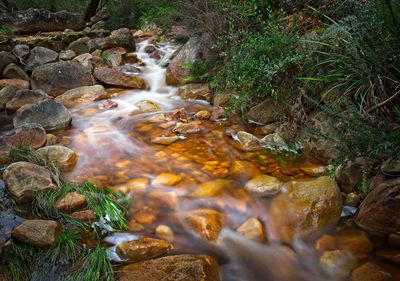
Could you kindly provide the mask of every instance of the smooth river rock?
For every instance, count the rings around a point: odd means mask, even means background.
[[[39,156],[49,160],[55,164],[60,170],[65,171],[70,171],[76,164],[78,156],[77,155],[73,150],[64,146],[58,145],[50,145],[52,146],[47,146],[39,149],[36,151]]]
[[[104,99],[109,97],[109,94],[107,94],[103,86],[99,85],[95,85],[93,86],[85,86],[73,89],[67,91],[63,94],[55,98],[55,101],[69,108],[76,106],[84,105],[94,101]]]
[[[264,197],[269,197],[275,195],[280,192],[282,184],[279,179],[276,178],[271,176],[265,175],[261,175],[252,179],[246,183],[245,188],[247,191],[257,196]]]
[[[127,260],[132,263],[146,260],[159,257],[169,252],[170,249],[172,249],[172,245],[168,241],[156,239],[146,237],[131,241],[123,242],[117,245],[116,250],[117,254],[122,258]]]
[[[99,67],[95,69],[94,74],[95,78],[104,83],[110,85],[129,88],[140,89],[144,89],[146,85],[145,80],[141,77],[124,73],[116,69],[109,68],[105,67]]]
[[[35,149],[39,148],[45,145],[47,140],[47,136],[45,130],[40,124],[31,123],[22,126],[13,130],[7,134],[4,138],[6,144],[10,147],[15,148],[19,148],[23,146],[29,146]]]
[[[50,97],[44,92],[40,90],[19,90],[11,100],[7,102],[6,107],[6,111],[10,114],[11,112],[11,114],[15,112],[22,107],[26,105],[32,105],[37,103],[42,100],[47,99]]]
[[[41,65],[56,61],[58,57],[58,53],[50,49],[38,46],[32,49],[29,57],[26,62],[28,64],[24,67],[26,71],[31,71],[35,68]]]
[[[12,231],[12,237],[24,243],[39,247],[48,247],[52,246],[56,242],[57,238],[61,232],[62,228],[61,224],[55,221],[47,220],[27,220],[17,227]]]

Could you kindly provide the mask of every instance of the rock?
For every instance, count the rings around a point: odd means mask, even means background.
[[[396,176],[400,175],[400,160],[398,160],[393,158],[389,158],[382,164],[381,169],[384,174],[390,176]]]
[[[70,112],[61,104],[57,103],[53,100],[49,99],[46,99],[28,108],[17,114],[14,118],[13,122],[15,128],[20,127],[29,123],[37,123],[43,126],[44,130],[55,130],[65,128],[69,126],[71,122],[72,118]]]
[[[181,212],[177,213],[177,217],[184,227],[186,227],[192,231],[196,233],[201,237],[206,239],[210,241],[214,241],[218,238],[219,234],[222,229],[224,221],[224,215],[221,213],[212,209],[200,209],[186,212]]]
[[[52,177],[50,171],[46,168],[41,166],[26,162],[17,162],[8,166],[6,170],[4,171],[3,178],[9,191],[18,202],[22,203],[31,202],[34,192],[41,190],[50,188],[55,190],[56,186],[53,182]]]
[[[26,220],[12,231],[12,237],[22,242],[38,247],[50,247],[54,245],[58,237],[62,230],[62,225],[56,221],[46,220]]]
[[[233,184],[232,181],[224,179],[215,179],[210,181],[200,184],[197,189],[192,192],[190,196],[197,198],[206,198],[218,196],[222,194],[222,193],[230,188],[232,188]]]
[[[124,195],[128,195],[130,193],[141,193],[145,191],[150,181],[146,178],[135,178],[137,179],[132,179],[124,183],[114,186],[113,189],[120,193]]]
[[[5,67],[3,71],[3,77],[7,79],[16,79],[29,81],[30,79],[29,75],[27,75],[25,71],[20,67],[13,63],[11,63]]]
[[[134,37],[128,28],[120,28],[120,29],[112,31],[111,35],[109,37],[117,43],[117,47],[121,47],[126,49],[130,51],[135,51],[135,46],[136,46]]]
[[[230,176],[236,179],[238,179],[242,181],[246,181],[252,178],[254,178],[260,175],[260,171],[258,169],[255,165],[248,161],[233,161],[229,171]]]
[[[108,99],[102,103],[99,107],[99,109],[106,110],[107,110],[118,107],[118,103],[117,103],[110,99]]]
[[[95,212],[92,210],[84,210],[82,211],[78,211],[71,214],[71,217],[79,221],[85,222],[88,223],[92,223],[96,221],[97,220],[97,216]]]
[[[301,166],[300,169],[300,170],[309,176],[314,177],[327,176],[329,168],[326,166],[318,166],[312,165],[308,166],[309,165],[305,166]]]
[[[277,178],[271,176],[265,175],[259,175],[246,183],[245,188],[248,192],[252,193],[258,196],[264,197],[268,197],[273,196],[280,192],[282,184]]]
[[[84,196],[76,192],[69,192],[61,199],[56,203],[54,207],[58,210],[62,212],[65,212],[70,213],[75,211],[80,208],[86,204],[86,200]]]
[[[249,120],[262,124],[269,124],[281,120],[285,116],[286,106],[279,101],[269,96],[266,100],[250,109],[247,116]]]
[[[92,30],[100,30],[105,29],[106,25],[106,22],[101,20],[102,21],[99,21],[92,25]]]
[[[266,236],[263,225],[262,224],[257,218],[253,217],[248,219],[236,230],[238,234],[248,239],[257,241],[262,242],[266,241]]]
[[[171,121],[171,119],[168,115],[164,114],[158,114],[154,115],[148,119],[148,122],[153,123],[158,123]]]
[[[69,44],[68,49],[69,50],[73,51],[78,56],[82,54],[89,53],[89,49],[88,44],[89,38],[87,37],[83,37]]]
[[[262,147],[275,150],[278,149],[286,148],[287,146],[286,142],[282,136],[278,133],[274,133],[269,135],[268,135],[261,139],[260,142],[260,143]]]
[[[17,87],[23,89],[29,89],[30,85],[29,81],[17,79],[0,79],[0,89],[2,89],[8,86]]]
[[[281,126],[281,122],[277,121],[278,122],[271,123],[267,125],[265,125],[261,127],[257,127],[256,130],[256,134],[259,135],[263,135],[263,136],[271,134],[277,132],[278,128]]]
[[[336,169],[336,180],[340,187],[343,192],[347,194],[353,192],[358,184],[362,181],[365,169],[367,164],[367,159],[359,157],[353,161],[347,161]]]
[[[0,73],[4,73],[3,72],[6,66],[12,63],[16,64],[17,62],[17,60],[15,56],[9,52],[1,51],[0,52]]]
[[[216,107],[218,108],[214,108],[212,111],[210,119],[212,121],[217,121],[224,118],[225,116],[225,112],[224,108],[220,107]]]
[[[21,89],[20,87],[12,86],[6,86],[0,90],[0,107],[2,106],[4,107],[8,101],[10,101],[15,95],[18,90],[22,90]]]
[[[256,151],[261,149],[260,145],[260,141],[258,138],[251,134],[243,131],[241,131],[236,134],[237,138],[242,145],[244,150],[247,151]]]
[[[346,194],[344,205],[347,206],[354,207],[358,207],[359,204],[361,200],[360,196],[357,193],[353,192],[352,193]]]
[[[178,175],[170,173],[161,173],[163,174],[159,174],[152,182],[152,186],[154,187],[167,186],[173,186],[177,184],[181,181],[182,181],[182,177]]]
[[[331,235],[323,235],[316,241],[315,245],[315,249],[318,251],[324,252],[327,251],[332,251],[338,248],[337,241],[336,237],[335,237]]]
[[[76,58],[76,53],[72,50],[62,50],[59,54],[59,56],[58,54],[60,60],[70,60],[74,58],[75,56]]]
[[[140,280],[153,281],[157,281],[161,280],[166,281],[219,281],[219,271],[217,262],[211,256],[189,255],[179,255],[175,256],[169,256],[150,260],[125,266],[121,269],[123,273],[119,281],[135,281]]]
[[[190,64],[195,66],[200,64],[205,65],[213,63],[218,57],[218,53],[212,38],[209,34],[205,33],[201,36],[192,38],[187,41],[185,45],[181,48],[177,54],[172,60],[167,68],[166,81],[168,85],[181,85],[186,84],[188,76],[192,73],[189,69],[184,67],[185,64]]]
[[[392,275],[379,266],[371,262],[367,262],[354,270],[352,273],[352,281],[391,281],[392,279]]]
[[[350,253],[346,251],[336,250],[332,251],[328,251],[323,254],[320,259],[320,264],[322,267],[329,275],[339,277],[341,278],[348,277],[354,268],[357,267],[358,263],[357,259]]]
[[[202,111],[198,111],[194,116],[196,116],[194,117],[201,120],[205,120],[210,119],[211,115],[211,113],[209,111],[205,110],[200,110]]]
[[[201,132],[201,129],[198,123],[194,122],[190,122],[188,123],[177,123],[175,127],[172,131],[175,133],[182,134],[193,134]]]
[[[144,89],[146,84],[145,85],[145,80],[141,77],[133,75],[126,74],[116,69],[107,68],[103,67],[95,68],[94,74],[95,78],[104,83],[115,86],[138,89]]]
[[[156,236],[167,241],[172,242],[174,239],[174,234],[170,227],[169,227],[166,225],[159,225],[155,230],[155,232]]]
[[[50,95],[55,97],[61,95],[66,91],[72,89],[84,86],[90,86],[94,84],[94,80],[89,70],[76,61],[61,61],[53,63],[40,66],[34,69],[32,73],[32,89],[41,89]]]
[[[364,231],[361,231],[357,229],[351,229],[340,233],[340,234],[337,240],[338,245],[340,249],[343,249],[351,252],[355,254],[367,254],[372,252],[373,250],[373,245]]]
[[[53,146],[48,146],[41,148],[36,151],[39,156],[49,160],[52,162],[63,171],[69,171],[75,167],[76,163],[78,158],[76,153],[72,150],[66,147],[59,145],[51,145]]]
[[[399,250],[389,249],[384,249],[386,250],[381,250],[377,252],[377,254],[378,256],[387,260],[393,262],[397,264],[400,264],[400,252]]]
[[[96,50],[101,50],[103,51],[111,48],[118,47],[117,41],[109,37],[100,37],[102,38],[98,38],[90,39],[87,44],[90,53]]]
[[[81,30],[85,27],[85,22],[83,18],[80,14],[76,14],[66,11],[52,12],[42,9],[37,9],[31,8],[27,10],[17,11],[7,14],[3,14],[0,18],[0,24],[10,26],[11,30],[14,34],[31,33],[43,32],[60,31],[67,29],[77,30]]]
[[[356,218],[356,222],[360,227],[377,236],[384,236],[391,233],[395,233],[400,231],[400,222],[397,218],[400,211],[400,178],[396,178],[394,179],[388,180],[381,184],[370,192],[363,202],[361,203],[358,214]]]
[[[87,104],[91,102],[101,100],[109,97],[109,94],[105,90],[103,86],[99,85],[95,85],[93,86],[85,86],[73,89],[67,91],[63,94],[55,98],[55,101],[59,103],[64,105],[65,107],[70,108],[75,106],[79,106]]]
[[[181,138],[178,136],[159,136],[152,139],[151,142],[155,144],[165,145],[169,145],[175,142]]]
[[[393,248],[400,249],[400,235],[394,234],[389,234],[388,239],[387,237],[387,242],[389,246]]]
[[[205,100],[210,101],[212,97],[211,88],[210,90],[209,84],[203,83],[194,83],[190,84],[184,85],[178,88],[177,93],[182,99],[203,100]]]
[[[50,49],[42,47],[36,47],[32,49],[32,50],[29,57],[26,62],[25,70],[27,71],[31,71],[35,68],[41,65],[56,61],[58,57],[58,53]]]
[[[332,226],[336,226],[340,218],[342,206],[342,199],[340,191],[336,183],[329,177],[326,176],[308,180],[298,180],[290,182],[286,185],[284,191],[271,202],[270,213],[279,237],[285,241],[290,241],[294,235],[314,230]]]
[[[128,64],[133,64],[138,63],[139,60],[138,59],[137,54],[131,53],[127,53],[123,58],[123,63]]]
[[[39,124],[27,124],[13,130],[4,137],[5,143],[10,147],[15,148],[19,148],[23,146],[29,146],[35,149],[39,148],[45,145],[47,138],[46,133],[43,127]]]
[[[134,104],[136,105],[134,106],[138,107],[139,112],[141,113],[156,112],[161,110],[160,106],[154,102],[149,100],[142,100]]]
[[[150,259],[159,257],[163,255],[168,253],[171,248],[172,250],[172,245],[167,241],[145,237],[140,239],[121,243],[117,245],[116,250],[117,254],[122,258],[127,260],[132,263],[139,262]]]
[[[19,59],[21,63],[25,61],[29,56],[30,52],[30,47],[26,44],[17,44],[19,45],[15,45],[12,51],[13,54]]]
[[[11,100],[7,102],[6,106],[6,110],[7,112],[12,114],[25,105],[30,105],[35,104],[41,101],[49,98],[49,96],[44,92],[40,90],[18,90],[14,96]]]
[[[46,134],[46,146],[54,145],[58,143],[58,139],[55,135],[51,134]]]
[[[94,67],[93,64],[93,60],[92,62],[93,57],[92,55],[88,53],[84,53],[84,54],[79,55],[74,58],[73,60],[78,62],[87,69],[91,72],[92,72]]]

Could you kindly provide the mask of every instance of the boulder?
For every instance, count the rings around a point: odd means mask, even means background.
[[[160,106],[154,102],[149,100],[143,100],[135,103],[135,106],[138,107],[139,112],[141,113],[156,112],[161,110]]]
[[[25,61],[28,57],[30,53],[30,47],[26,44],[17,44],[19,45],[15,45],[12,51],[13,54],[19,59],[21,63]]]
[[[65,128],[69,126],[71,122],[72,118],[71,113],[61,104],[57,103],[53,100],[49,99],[46,99],[18,113],[14,118],[13,122],[15,128],[20,127],[29,123],[37,123],[43,126],[44,130],[55,130]]]
[[[172,230],[169,226],[165,225],[159,225],[155,230],[155,232],[156,236],[167,241],[172,242],[174,239],[174,234]]]
[[[0,73],[3,73],[5,67],[10,64],[12,63],[16,64],[18,62],[16,57],[12,54],[9,52],[4,51],[0,51]]]
[[[72,51],[77,55],[79,55],[90,52],[89,51],[88,42],[90,40],[88,37],[84,37],[70,43],[67,49]]]
[[[177,255],[175,256],[169,256],[128,265],[122,268],[122,275],[119,281],[135,281],[140,280],[153,281],[157,281],[161,280],[166,281],[220,281],[218,265],[216,261],[211,256],[189,255]]]
[[[0,107],[4,107],[8,101],[10,101],[15,95],[17,91],[22,89],[22,88],[14,86],[6,86],[0,90]]]
[[[130,51],[135,51],[135,40],[132,34],[128,28],[119,28],[121,29],[114,30],[109,37],[110,39],[115,41],[117,44],[116,48],[117,47],[121,47],[126,49]]]
[[[86,197],[76,192],[69,192],[61,199],[56,203],[54,207],[58,210],[62,212],[65,212],[70,213],[75,211],[85,205],[86,201]]]
[[[391,233],[395,233],[400,231],[400,222],[398,219],[398,215],[400,211],[400,178],[395,178],[384,182],[372,190],[361,204],[356,219],[356,223],[362,228],[375,235],[384,236]]]
[[[63,94],[55,98],[55,101],[59,103],[64,105],[65,107],[70,108],[75,106],[79,106],[87,104],[91,102],[101,100],[109,97],[109,94],[105,90],[103,86],[99,85],[95,85],[93,86],[85,86],[73,89],[67,91]]]
[[[246,181],[259,175],[260,175],[260,172],[256,166],[252,163],[248,161],[241,161],[237,160],[233,162],[232,163],[232,164],[229,171],[230,176],[236,179],[238,179],[242,181]]]
[[[40,89],[44,91],[50,95],[55,97],[62,94],[68,90],[84,86],[90,86],[94,84],[94,80],[89,70],[76,61],[61,61],[53,63],[40,66],[34,69],[32,73],[32,89]]]
[[[260,141],[257,137],[251,134],[244,131],[241,131],[236,134],[237,138],[241,144],[244,151],[254,151],[261,150]]]
[[[76,153],[72,150],[64,146],[58,145],[50,145],[52,146],[47,146],[39,149],[36,151],[39,156],[49,160],[55,164],[60,170],[65,171],[70,171],[76,165],[77,159],[78,158]]]
[[[54,245],[58,237],[62,230],[62,225],[56,221],[46,220],[27,220],[17,227],[12,231],[12,237],[22,242],[38,247],[50,247]]]
[[[261,103],[251,108],[250,109],[247,116],[249,120],[262,124],[269,124],[282,119],[285,115],[286,105],[282,104],[277,100],[271,97],[270,97]]]
[[[188,123],[177,123],[173,130],[171,130],[175,133],[182,134],[193,134],[201,132],[201,128],[199,123],[195,122],[190,122]]]
[[[68,49],[66,50],[62,50],[59,54],[59,56],[58,54],[60,60],[70,60],[74,58],[75,56],[76,58],[76,53],[72,50],[68,50]]]
[[[95,69],[94,74],[95,78],[104,83],[110,85],[129,88],[140,89],[144,89],[146,85],[145,80],[141,77],[124,73],[116,69],[101,67]]]
[[[84,54],[79,55],[74,58],[74,61],[76,61],[80,63],[80,64],[86,68],[91,72],[92,72],[94,67],[93,64],[93,60],[92,62],[93,57],[92,55],[88,53],[84,53]]]
[[[356,257],[352,254],[346,251],[338,250],[334,250],[332,251],[328,251],[324,252],[320,259],[320,265],[329,275],[344,278],[349,276],[353,269],[357,267],[358,263]]]
[[[87,44],[88,48],[89,48],[89,52],[92,52],[96,50],[101,50],[103,51],[111,48],[118,47],[118,43],[113,39],[109,37],[102,37],[98,38],[90,39]]]
[[[355,191],[356,187],[363,179],[364,174],[364,170],[366,169],[368,164],[367,159],[359,157],[353,161],[347,161],[339,166],[336,170],[336,180],[340,187],[343,192],[347,194]]]
[[[273,133],[268,135],[267,135],[260,140],[260,142],[261,146],[265,148],[274,150],[287,149],[288,146],[287,145],[285,140],[280,133]]]
[[[325,176],[308,180],[297,180],[287,183],[283,192],[272,201],[270,208],[270,214],[276,228],[275,230],[280,238],[285,241],[290,241],[294,235],[304,233],[308,231],[320,229],[327,227],[336,226],[340,218],[342,206],[342,199],[340,191],[335,181],[329,177]]]
[[[171,248],[172,250],[172,245],[168,241],[156,239],[146,237],[131,241],[123,242],[117,245],[116,250],[117,254],[122,258],[127,260],[131,263],[140,262],[142,261],[159,257],[168,253]]]
[[[236,230],[238,234],[248,239],[257,241],[262,242],[266,241],[266,235],[265,233],[263,224],[257,218],[253,217],[248,219]]]
[[[5,25],[10,26],[12,32],[16,34],[58,31],[63,31],[66,29],[81,30],[85,27],[85,22],[82,15],[69,12],[66,11],[52,12],[42,9],[37,9],[31,8],[27,10],[17,11],[7,14],[5,13],[0,16],[0,25]]]
[[[177,93],[182,99],[205,100],[210,101],[212,97],[211,88],[210,90],[209,84],[201,83],[192,83],[190,84],[184,85],[178,88]]]
[[[29,146],[35,149],[39,148],[45,145],[47,140],[46,132],[43,127],[39,124],[27,124],[13,130],[7,134],[4,138],[6,144],[10,147],[14,148],[18,148],[24,146]]]
[[[50,49],[42,47],[36,47],[32,49],[32,50],[29,57],[26,62],[25,70],[27,71],[31,71],[35,68],[41,65],[56,61],[58,57],[58,53]]]
[[[280,192],[282,184],[277,178],[271,176],[265,175],[259,175],[246,183],[245,188],[247,191],[257,196],[265,197],[269,197],[275,195]]]
[[[9,191],[16,200],[21,203],[26,203],[31,201],[34,193],[40,190],[51,188],[53,189],[57,186],[53,183],[51,174],[49,170],[45,167],[26,162],[17,162],[8,166],[6,170],[4,171],[3,178]]]
[[[384,174],[390,176],[399,176],[400,174],[400,160],[393,158],[389,158],[382,164],[381,169]]]
[[[3,89],[4,87],[11,86],[20,88],[25,89],[29,89],[30,85],[29,81],[18,79],[1,79],[0,82],[0,89]]]
[[[32,105],[49,98],[49,96],[44,92],[40,90],[19,90],[11,100],[6,103],[6,111],[9,113],[13,113],[15,112],[22,107],[26,105]]]
[[[29,75],[20,67],[13,63],[11,63],[5,67],[3,71],[3,77],[7,79],[17,79],[29,81],[30,79]]]

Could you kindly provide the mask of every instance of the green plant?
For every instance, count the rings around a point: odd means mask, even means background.
[[[22,262],[18,259],[12,259],[9,264],[9,274],[11,278],[10,280],[17,281],[25,281],[29,280],[29,270],[27,264],[26,264]]]
[[[190,71],[190,74],[186,79],[187,82],[205,82],[208,80],[209,76],[209,71],[213,66],[213,64],[209,62],[203,62],[201,63],[187,63],[183,64],[183,68]]]
[[[0,35],[7,36],[11,36],[12,34],[12,32],[9,26],[3,25],[1,25],[0,28]]]
[[[154,25],[157,26],[164,28],[168,28],[168,24],[170,23],[170,18],[176,13],[176,9],[172,6],[167,5],[169,6],[155,6],[149,9],[146,9],[140,17],[139,19],[139,23],[140,27],[145,29],[154,27]]]

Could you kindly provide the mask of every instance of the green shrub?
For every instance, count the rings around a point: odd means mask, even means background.
[[[151,9],[145,10],[139,19],[139,25],[140,27],[145,29],[155,27],[153,26],[158,26],[162,28],[168,28],[171,18],[176,12],[175,8],[171,6],[167,6],[165,7],[152,7]]]

